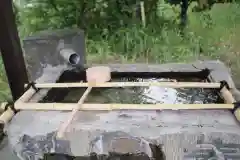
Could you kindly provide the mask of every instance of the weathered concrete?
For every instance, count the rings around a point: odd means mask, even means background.
[[[146,140],[153,143],[161,144],[168,160],[169,159],[180,160],[195,157],[199,151],[199,146],[205,149],[204,153],[213,152],[205,150],[213,150],[220,159],[225,155],[229,156],[228,152],[234,153],[233,155],[239,159],[240,157],[238,151],[240,148],[240,128],[233,115],[229,111],[205,110],[200,111],[173,111],[151,112],[137,112],[133,113],[127,112],[122,117],[120,112],[109,112],[93,113],[79,112],[78,123],[72,123],[73,132],[69,132],[67,136],[71,142],[71,148],[74,155],[84,155],[88,154],[91,147],[89,143],[105,132],[112,132],[121,131],[137,137],[142,137]],[[197,72],[203,69],[207,69],[211,70],[209,77],[213,82],[218,82],[224,80],[228,82],[236,99],[240,99],[239,91],[236,89],[229,70],[225,66],[221,61],[198,61],[190,64],[163,64],[159,65],[141,64],[112,64],[108,65],[113,72]],[[21,112],[24,114],[18,114],[13,121],[16,126],[21,123],[18,119],[27,115],[31,115],[25,122],[31,122],[38,121],[34,115],[39,114],[44,119],[49,116],[49,121],[55,121],[48,125],[50,126],[45,126],[46,130],[52,125],[52,130],[57,129],[53,126],[59,126],[60,122],[45,113],[30,111],[32,112]],[[43,72],[42,76],[36,79],[37,82],[55,82],[64,71],[66,67],[46,67]],[[48,90],[44,90],[41,92],[36,94],[32,101],[37,101],[44,97]],[[106,139],[102,141],[103,145],[109,144],[112,139],[106,135]],[[64,119],[67,115],[64,113],[48,113],[60,116]],[[102,150],[108,151],[107,147]],[[20,129],[21,131],[21,136],[23,128]],[[123,149],[120,146],[119,150]],[[223,141],[216,141],[220,139]]]
[[[60,49],[65,48],[74,50],[76,53],[80,58],[80,63],[76,66],[81,67],[85,62],[85,44],[84,31],[77,29],[64,29],[66,30],[48,31],[43,31],[29,37],[23,40],[23,45],[25,62],[27,67],[27,70],[29,74],[29,79],[30,81],[34,81],[44,74],[44,70],[49,66],[56,67],[60,65],[69,65],[67,61],[60,55]]]

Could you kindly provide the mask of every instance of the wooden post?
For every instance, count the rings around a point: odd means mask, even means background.
[[[144,1],[141,1],[140,3],[141,11],[141,15],[142,23],[143,27],[146,27],[146,19],[145,10]]]
[[[15,17],[13,11],[13,7],[12,0],[0,0],[0,49],[7,76],[10,88],[11,88],[12,96],[13,100],[17,100],[24,92],[24,84],[28,82],[27,74],[23,56],[19,38],[17,28],[15,21]]]

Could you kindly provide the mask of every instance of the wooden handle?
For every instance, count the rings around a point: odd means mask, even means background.
[[[87,97],[90,92],[92,88],[93,87],[88,87],[78,102],[76,107],[74,107],[68,120],[62,125],[57,133],[57,137],[59,138],[63,138],[64,136],[64,134],[70,124],[73,120],[77,112],[81,107]]]
[[[94,83],[96,84],[92,87],[132,87],[137,86],[141,87],[154,86],[164,87],[175,88],[220,88],[220,83],[214,83],[196,82],[106,82],[102,83]],[[36,84],[34,85],[38,88],[61,88],[80,87],[88,87],[93,86],[89,83],[44,83],[42,84]]]
[[[193,109],[221,109],[233,109],[234,105],[232,104],[82,104],[81,107],[78,107],[78,110],[89,110],[93,111],[94,110],[98,111],[125,110],[163,110],[168,109],[172,110]],[[76,108],[77,103],[27,103],[23,104],[18,104],[15,109],[28,110],[48,110],[48,111],[52,110],[67,111],[71,111]]]

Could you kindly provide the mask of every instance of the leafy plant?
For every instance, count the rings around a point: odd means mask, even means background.
[[[188,13],[189,19],[188,25],[183,35],[178,27],[178,17],[180,10],[179,5],[174,6],[169,4],[163,0],[144,0],[147,24],[145,28],[141,26],[141,20],[139,14],[139,4],[134,0],[73,0],[69,1],[65,0],[15,0],[14,10],[16,15],[21,39],[38,31],[49,29],[76,28],[84,29],[86,35],[87,53],[87,63],[134,63],[138,62],[151,63],[180,62],[187,62],[196,60],[211,59],[221,59],[235,71],[240,81],[240,72],[239,74],[240,59],[235,58],[240,55],[239,41],[240,33],[238,28],[240,27],[240,6],[236,3],[215,5],[211,10],[203,12],[195,13],[191,12],[195,4],[193,2],[189,7]],[[0,72],[0,85],[3,99],[6,99],[5,95],[10,93],[4,72]],[[2,64],[0,70],[4,70]]]

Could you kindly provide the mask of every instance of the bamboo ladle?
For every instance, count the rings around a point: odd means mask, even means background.
[[[57,133],[57,138],[63,138],[66,131],[69,125],[70,125],[78,111],[80,109],[86,98],[90,92],[92,88],[93,87],[94,87],[96,83],[103,83],[109,81],[110,81],[111,77],[111,72],[109,67],[99,66],[95,67],[92,67],[87,69],[86,72],[86,79],[90,86],[90,87],[87,88],[82,96],[78,102],[76,107],[72,110],[71,115],[70,115],[68,120],[63,123],[60,127],[60,128]]]

